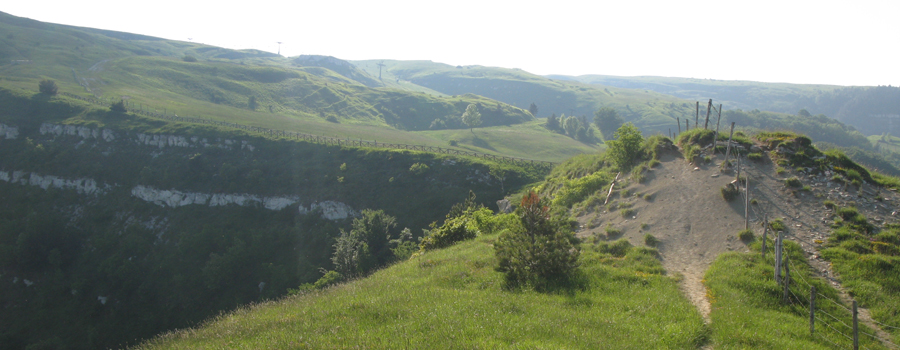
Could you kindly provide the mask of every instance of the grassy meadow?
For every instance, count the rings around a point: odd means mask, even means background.
[[[284,348],[459,348],[482,349],[511,348],[560,349],[599,349],[698,348],[706,339],[707,331],[700,315],[678,289],[678,279],[664,275],[654,249],[636,247],[619,256],[603,253],[595,247],[586,247],[581,259],[586,285],[581,289],[542,293],[526,290],[511,291],[504,289],[502,275],[495,271],[492,243],[498,235],[489,235],[442,250],[431,252],[382,270],[369,277],[322,290],[249,307],[218,317],[199,328],[170,333],[141,345],[139,349]]]

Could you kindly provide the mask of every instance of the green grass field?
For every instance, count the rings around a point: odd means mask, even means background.
[[[164,335],[139,347],[145,349],[279,348],[460,348],[483,349],[509,348],[562,349],[637,349],[660,348],[680,349],[697,348],[705,341],[707,332],[700,315],[680,293],[676,278],[664,276],[654,250],[632,247],[624,257],[601,254],[588,247],[580,260],[589,284],[584,290],[546,294],[529,291],[509,291],[502,288],[503,275],[494,271],[492,242],[497,236],[491,235],[427,254],[382,270],[369,277],[320,291],[245,308],[212,320],[202,327]]]

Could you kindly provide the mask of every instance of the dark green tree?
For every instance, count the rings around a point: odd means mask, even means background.
[[[113,113],[118,113],[122,114],[127,112],[127,110],[124,103],[124,99],[114,103],[110,105],[110,111],[115,112]]]
[[[538,108],[536,104],[533,102],[532,102],[529,107],[529,111],[532,115],[532,116],[536,117],[538,112]]]
[[[572,278],[577,271],[580,252],[573,244],[573,235],[551,220],[548,208],[540,197],[532,191],[525,195],[516,213],[519,219],[518,223],[500,235],[494,245],[495,253],[498,263],[496,270],[504,273],[507,285],[513,288],[530,285],[538,289],[548,289],[564,284]]]
[[[610,159],[620,170],[624,171],[628,170],[642,158],[642,151],[643,137],[641,132],[630,122],[621,126],[614,134],[615,140],[606,141],[608,148],[607,153]]]
[[[255,96],[250,96],[248,99],[248,109],[252,110],[256,110],[258,106],[257,100]]]
[[[611,107],[603,107],[595,112],[594,121],[595,124],[601,132],[604,139],[604,141],[612,138],[614,132],[625,122],[618,114],[616,110]]]
[[[558,117],[554,113],[549,117],[546,119],[545,126],[548,129],[552,131],[556,131],[560,129],[560,122]]]
[[[39,82],[39,89],[40,93],[48,95],[56,95],[58,92],[58,87],[54,80],[46,79]]]

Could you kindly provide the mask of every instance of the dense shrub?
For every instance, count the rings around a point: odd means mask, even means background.
[[[548,207],[544,205],[544,201],[534,192],[530,192],[523,197],[521,205],[515,210],[520,222],[509,230],[502,233],[494,245],[496,256],[498,260],[497,270],[504,273],[507,286],[513,288],[529,285],[537,289],[553,288],[567,284],[577,271],[579,252],[572,243],[575,237],[562,226],[550,219]]]
[[[40,93],[48,95],[56,95],[58,92],[58,88],[57,84],[52,80],[46,79],[39,82],[39,89]]]
[[[745,229],[747,230],[743,230],[738,233],[738,238],[742,241],[746,243],[752,242],[755,238],[754,232],[749,229]]]

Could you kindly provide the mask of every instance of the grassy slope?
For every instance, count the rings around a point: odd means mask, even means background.
[[[460,116],[469,103],[482,105],[483,127],[515,124],[532,118],[526,111],[486,98],[472,95],[450,97],[420,89],[412,92],[394,88],[367,88],[358,82],[320,66],[297,66],[304,61],[291,60],[252,50],[238,51],[130,34],[50,24],[0,14],[0,26],[6,34],[1,40],[4,44],[0,54],[6,63],[13,59],[31,60],[30,64],[0,65],[0,87],[34,91],[39,80],[47,78],[55,80],[62,91],[90,96],[95,95],[111,100],[125,98],[136,108],[186,116],[196,116],[251,125],[309,133],[388,142],[448,147],[446,140],[421,133],[411,133],[406,130],[427,130],[434,119]],[[557,161],[592,148],[582,145],[573,145],[550,132],[531,128],[533,143],[521,143],[525,148],[485,148],[478,151],[500,154],[505,150],[517,151],[503,155],[526,157],[536,153],[552,155],[541,159]],[[359,71],[351,70],[343,73],[371,84],[372,80]],[[259,106],[255,112],[247,109],[248,96],[256,96]],[[198,57],[198,62],[182,62],[181,57],[187,55]],[[326,122],[324,117],[334,117],[339,123]],[[560,149],[552,150],[560,142]]]
[[[831,91],[841,87],[829,85],[811,85],[779,83],[769,83],[745,81],[728,81],[704,79],[641,76],[637,77],[630,77],[595,75],[585,75],[581,76],[551,76],[552,78],[573,80],[588,84],[636,89],[642,89],[662,93],[684,99],[703,101],[712,98],[716,104],[721,103],[728,109],[742,109],[747,110],[760,109],[777,112],[788,113],[795,113],[802,108],[810,108],[802,102],[809,99],[815,99],[816,94]]]
[[[399,85],[414,84],[450,95],[473,93],[492,98],[522,108],[528,108],[533,101],[539,108],[538,117],[547,117],[551,114],[585,116],[592,119],[594,111],[604,106],[613,106],[626,121],[631,121],[647,133],[660,132],[668,134],[668,128],[677,128],[675,118],[694,117],[694,105],[674,97],[646,91],[608,87],[599,87],[571,81],[554,80],[528,73],[522,70],[477,66],[455,67],[429,61],[401,61],[385,60],[382,74],[388,71],[393,81],[400,81]],[[382,60],[354,61],[360,68],[377,75],[377,63]]]
[[[563,294],[544,294],[528,291],[512,292],[502,289],[502,275],[494,270],[492,242],[497,235],[490,235],[443,250],[432,252],[378,272],[372,276],[322,291],[246,308],[211,321],[203,327],[162,336],[140,347],[148,349],[255,348],[340,348],[354,346],[365,348],[536,348],[557,349],[574,348],[609,349],[696,348],[705,338],[706,331],[700,316],[680,293],[675,279],[659,275],[659,263],[648,251],[635,248],[624,258],[615,258],[590,251],[582,256],[583,268],[590,277],[590,285],[586,290]]]
[[[850,344],[848,340],[818,320],[815,337],[809,334],[809,306],[799,301],[808,302],[811,285],[816,285],[817,293],[838,301],[837,291],[826,281],[811,277],[811,271],[799,246],[788,240],[785,244],[785,253],[790,255],[793,280],[791,287],[792,304],[786,305],[781,302],[782,288],[775,283],[773,273],[774,258],[771,249],[773,242],[769,241],[769,253],[765,262],[759,255],[760,242],[754,243],[752,253],[729,253],[720,255],[710,267],[704,279],[712,306],[711,318],[712,341],[715,349],[839,349],[848,348]],[[838,322],[851,323],[851,316],[845,309],[819,297],[817,303],[818,317],[846,334],[852,333]],[[877,349],[884,347],[862,335],[859,342],[864,348]],[[862,325],[860,331],[874,333]],[[838,317],[840,322],[831,318],[824,313]],[[834,348],[832,343],[843,344]]]

